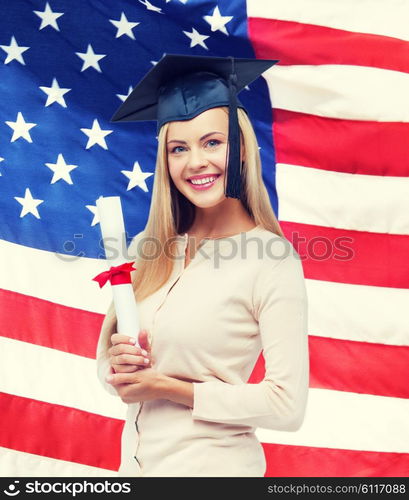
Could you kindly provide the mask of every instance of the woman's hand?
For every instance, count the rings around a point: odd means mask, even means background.
[[[118,373],[110,375],[105,380],[112,385],[115,389],[123,402],[128,404],[155,399],[163,397],[164,392],[164,382],[166,378],[159,372],[152,368],[148,368],[130,373]]]
[[[110,358],[110,364],[114,372],[119,373],[132,373],[142,368],[148,368],[152,366],[151,361],[151,349],[146,330],[139,331],[138,339],[140,348],[135,346],[136,339],[123,334],[115,333],[111,336],[112,347],[108,351]]]

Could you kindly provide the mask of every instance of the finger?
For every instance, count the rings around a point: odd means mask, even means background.
[[[137,356],[129,354],[121,354],[119,355],[110,357],[110,364],[113,365],[131,364],[141,366],[146,366],[150,364],[150,362],[149,358],[141,356]]]
[[[116,356],[122,354],[129,354],[143,356],[148,357],[148,352],[145,350],[138,347],[133,346],[122,343],[115,345],[108,349],[108,353],[112,356]]]
[[[112,385],[115,386],[120,384],[135,383],[135,374],[133,373],[116,373],[114,374],[108,375],[105,380]]]
[[[149,340],[149,336],[147,330],[141,330],[138,335],[139,345],[144,349],[150,353],[151,352],[151,348]]]
[[[114,346],[115,345],[122,343],[127,344],[134,345],[137,343],[135,338],[128,335],[120,334],[115,332],[115,333],[111,335],[111,342]]]
[[[132,373],[142,368],[136,365],[131,365],[121,364],[123,365],[114,364],[113,366],[112,364],[114,371],[115,369],[115,373]]]

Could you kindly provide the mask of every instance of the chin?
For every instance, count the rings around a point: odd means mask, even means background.
[[[222,199],[216,200],[211,200],[205,201],[203,200],[199,201],[195,199],[189,199],[196,207],[205,209],[206,208],[212,208],[221,204],[225,200],[224,196]]]
[[[200,193],[196,196],[189,193],[184,193],[185,196],[191,203],[200,208],[211,208],[223,203],[226,199],[224,192],[219,193],[208,193],[207,196]]]

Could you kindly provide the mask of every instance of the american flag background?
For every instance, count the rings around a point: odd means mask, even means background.
[[[259,140],[265,184],[283,230],[302,257],[309,302],[310,393],[304,423],[296,433],[257,429],[267,458],[266,477],[409,476],[409,3],[398,0],[232,0],[85,0],[74,2],[67,0],[0,0],[0,253],[0,476],[116,476],[120,457],[120,439],[127,405],[105,392],[96,377],[95,352],[99,330],[112,296],[108,285],[101,290],[91,278],[107,269],[95,205],[99,196],[120,196],[129,240],[146,226],[154,177],[156,123],[110,123],[110,117],[140,79],[166,53],[280,59],[279,63],[238,96],[248,110]],[[255,383],[263,377],[262,355],[249,381]]]

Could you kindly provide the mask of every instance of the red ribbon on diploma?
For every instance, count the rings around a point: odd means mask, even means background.
[[[108,271],[104,271],[96,276],[91,280],[97,281],[101,289],[109,279],[111,285],[128,284],[132,282],[130,272],[136,270],[132,266],[134,262],[128,262],[117,266],[112,266]]]

